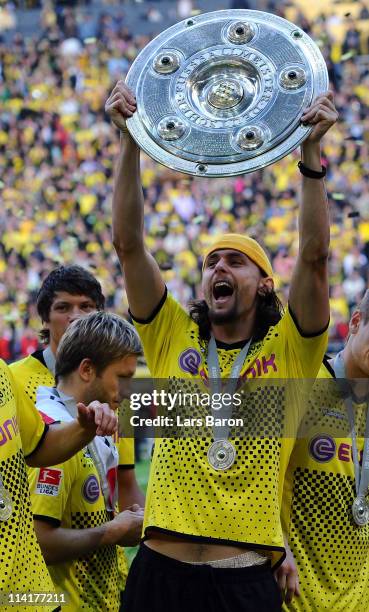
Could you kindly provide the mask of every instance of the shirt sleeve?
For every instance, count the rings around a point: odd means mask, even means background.
[[[292,312],[289,306],[280,322],[279,327],[284,336],[286,343],[286,357],[294,367],[293,377],[304,378],[315,378],[319,372],[327,346],[328,338],[328,326],[319,333],[308,335],[303,334],[299,328]]]
[[[34,404],[26,394],[20,385],[15,379],[10,369],[8,368],[9,375],[13,389],[16,402],[17,417],[22,443],[23,452],[26,457],[35,452],[42,443],[47,432],[48,427],[43,421]]]
[[[326,350],[328,335],[327,329],[313,335],[306,335],[302,334],[290,310],[287,309],[278,325],[271,329],[271,333],[282,338],[282,348],[280,356],[281,376],[279,383],[284,390],[286,401],[286,412],[282,423],[282,436],[285,441],[284,446],[286,453],[282,453],[281,464],[282,472],[287,466],[289,459],[289,454],[292,450],[293,444],[290,444],[296,437],[307,412],[309,404],[309,399]]]
[[[153,377],[160,375],[160,363],[165,361],[171,349],[171,343],[174,336],[179,330],[182,333],[189,323],[189,315],[171,295],[166,293],[160,306],[151,318],[145,321],[139,320],[132,317],[135,326],[140,336],[143,346],[148,368]]]
[[[44,468],[30,468],[28,472],[29,483],[31,498],[33,517],[48,520],[57,526],[61,524],[62,519],[70,493],[75,471],[75,457],[61,464],[55,466]]]

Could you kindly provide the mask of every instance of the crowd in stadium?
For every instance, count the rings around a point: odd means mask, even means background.
[[[0,1],[0,441],[0,607],[73,612],[83,609],[117,612],[294,611],[368,612],[369,606],[369,350],[369,38],[369,12],[361,1],[342,3],[337,0],[312,0],[305,11],[303,0],[261,0],[255,5],[299,24],[315,40],[326,60],[332,91],[319,91],[297,120],[311,129],[298,151],[264,169],[241,176],[219,179],[195,178],[172,171],[141,154],[127,123],[141,105],[124,81],[130,65],[153,36],[129,25],[125,15],[129,0],[112,12],[94,4],[89,15],[76,1],[24,0],[24,6],[40,8],[38,25],[31,37],[16,31],[17,16],[11,3],[3,9]],[[150,454],[150,477],[143,493],[135,441],[154,430],[156,435]],[[166,29],[163,3],[150,4],[143,3],[140,19]],[[231,32],[246,36],[250,24],[228,23],[229,14],[222,13],[219,30],[236,45]],[[207,92],[222,97],[228,83],[219,62]],[[197,14],[196,0],[173,1],[175,19]],[[284,42],[265,16],[267,41],[270,33],[284,59]],[[231,8],[256,8],[252,0],[228,0]],[[264,23],[257,20],[250,32],[262,44]],[[123,548],[140,547],[129,567]],[[155,381],[139,380],[142,364]],[[186,27],[179,52],[191,38]],[[291,67],[282,71],[293,80]]]
[[[58,263],[78,263],[90,269],[101,280],[109,309],[121,314],[128,313],[122,277],[111,243],[111,216],[112,178],[120,139],[103,110],[107,95],[118,78],[124,77],[132,61],[149,40],[147,36],[133,36],[125,25],[124,16],[115,20],[103,11],[99,20],[80,20],[78,9],[68,7],[56,12],[51,3],[44,3],[38,30],[31,40],[15,33],[12,46],[0,41],[0,228],[0,356],[8,361],[28,354],[37,348],[39,325],[34,305],[36,291],[45,276]],[[211,236],[224,231],[246,232],[262,242],[270,254],[277,279],[277,290],[284,303],[296,254],[298,230],[296,225],[299,175],[296,169],[299,153],[295,153],[259,172],[216,181],[175,174],[143,155],[142,174],[145,199],[145,217],[148,246],[159,263],[170,291],[183,305],[198,294],[201,254]],[[319,44],[327,62],[340,120],[336,128],[328,134],[324,149],[332,222],[330,269],[331,301],[330,343],[339,348],[346,335],[350,309],[364,293],[369,274],[369,65],[360,60],[364,50],[352,17],[343,44],[337,45],[325,17],[309,21],[309,14],[298,13],[298,22]],[[278,14],[284,14],[279,4]]]

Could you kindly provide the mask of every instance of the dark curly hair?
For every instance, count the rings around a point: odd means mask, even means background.
[[[263,295],[259,295],[258,300],[253,337],[253,341],[258,341],[263,339],[267,333],[269,328],[279,322],[283,314],[283,307],[281,302],[274,290]],[[205,300],[192,300],[189,304],[189,313],[192,319],[199,327],[200,339],[207,341],[210,339],[211,331],[211,324],[208,313],[209,309]]]
[[[45,278],[37,295],[37,310],[40,317],[43,322],[48,322],[52,304],[57,292],[64,291],[72,295],[84,295],[90,298],[95,304],[97,310],[103,310],[105,305],[105,298],[100,284],[92,274],[82,267],[77,265],[71,265],[67,266],[60,266],[55,269]],[[43,343],[47,344],[49,341],[49,330],[43,329],[40,332],[40,338]]]

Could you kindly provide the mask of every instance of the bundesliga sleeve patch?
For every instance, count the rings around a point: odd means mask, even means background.
[[[60,469],[40,468],[39,475],[36,486],[36,493],[38,494],[52,496],[58,496],[63,472],[64,471]]]

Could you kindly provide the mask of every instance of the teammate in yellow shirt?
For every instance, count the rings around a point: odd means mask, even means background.
[[[40,335],[45,348],[36,351],[31,355],[15,363],[10,366],[15,377],[33,403],[35,402],[37,389],[40,385],[53,386],[54,382],[55,357],[59,341],[70,323],[76,316],[82,316],[94,311],[104,309],[105,301],[100,284],[91,273],[78,265],[70,265],[57,267],[45,278],[38,293],[37,300],[37,310],[43,325]],[[119,438],[119,470],[118,474],[119,488],[119,504],[121,511],[134,503],[144,506],[144,497],[136,482],[134,466],[135,462],[133,440],[128,438]]]
[[[118,454],[113,439],[97,437],[89,445],[68,461],[46,469],[30,470],[30,490],[37,537],[56,588],[68,593],[69,604],[63,607],[64,611],[91,610],[118,612],[120,605],[120,581],[117,545],[136,546],[141,536],[143,513],[137,506],[114,516],[118,492],[117,474]],[[55,368],[58,388],[38,387],[36,406],[47,421],[67,421],[72,419],[80,402],[86,403],[93,398],[107,403],[116,410],[119,406],[119,384],[121,379],[133,376],[141,348],[137,333],[131,325],[116,315],[99,311],[78,319],[69,326],[59,344]]]
[[[286,475],[282,514],[283,528],[297,566],[301,595],[293,599],[286,609],[302,612],[319,612],[323,610],[331,610],[335,612],[366,612],[369,608],[369,508],[362,524],[355,522],[354,501],[358,494],[357,488],[366,468],[362,466],[355,478],[355,445],[361,457],[365,453],[364,440],[368,409],[369,345],[369,291],[367,291],[359,306],[353,313],[350,321],[348,342],[338,357],[325,359],[312,395],[310,410],[301,426],[301,435],[296,441]],[[354,433],[350,436],[351,426],[340,382],[343,377],[347,378],[352,388],[353,397]],[[293,560],[289,559],[278,571],[278,579],[289,579]],[[295,589],[293,575],[288,586],[292,593]],[[368,504],[367,484],[363,494]],[[364,393],[360,386],[363,381]]]
[[[10,365],[19,385],[23,388],[33,404],[36,400],[36,392],[39,385],[54,386],[55,357],[59,342],[67,327],[74,318],[104,309],[105,301],[101,286],[95,277],[82,267],[74,265],[56,267],[44,280],[37,295],[37,310],[43,325],[40,335],[44,346],[41,350],[37,350],[31,355]],[[135,504],[144,506],[145,498],[137,483],[135,473],[135,459],[134,442],[133,438],[121,437],[117,431],[114,436],[119,452],[118,486],[119,496],[119,509],[123,510]],[[121,573],[121,588],[123,591],[128,573],[128,563],[123,549],[119,550]]]
[[[94,438],[96,433],[103,435],[111,435],[117,428],[117,418],[108,406],[95,403],[87,406],[79,405],[77,418],[68,423],[48,426],[44,423],[33,405],[18,386],[9,368],[4,362],[0,361],[0,534],[0,605],[3,611],[16,610],[20,612],[31,608],[37,611],[60,609],[59,604],[63,603],[63,595],[55,592],[34,533],[27,475],[26,463],[31,466],[43,466],[64,461],[85,446]]]
[[[149,368],[154,378],[170,378],[170,387],[179,390],[196,385],[195,391],[209,385],[213,393],[217,378],[225,378],[232,387],[249,377],[293,378],[316,377],[324,352],[329,314],[327,270],[329,235],[327,204],[320,158],[320,140],[338,117],[330,94],[320,96],[301,118],[314,127],[302,147],[303,196],[300,217],[300,249],[291,285],[288,311],[282,316],[273,288],[273,272],[268,257],[258,243],[246,236],[224,235],[210,248],[204,258],[202,288],[205,299],[188,313],[167,294],[158,266],[145,248],[143,235],[144,211],[139,172],[139,150],[129,134],[124,121],[136,111],[135,99],[123,82],[118,82],[106,104],[106,110],[122,133],[122,150],[118,161],[113,203],[113,240],[123,269],[130,310],[140,334]],[[283,560],[284,548],[279,514],[284,472],[291,444],[278,436],[279,427],[292,409],[277,383],[269,388],[270,396],[267,405],[264,393],[256,394],[254,409],[250,414],[254,420],[271,422],[272,434],[266,440],[259,437],[240,438],[231,431],[221,433],[216,429],[202,437],[156,440],[144,522],[144,543],[132,564],[123,601],[125,612],[145,612],[253,610],[275,610],[281,607],[281,599],[268,558],[275,564]]]

